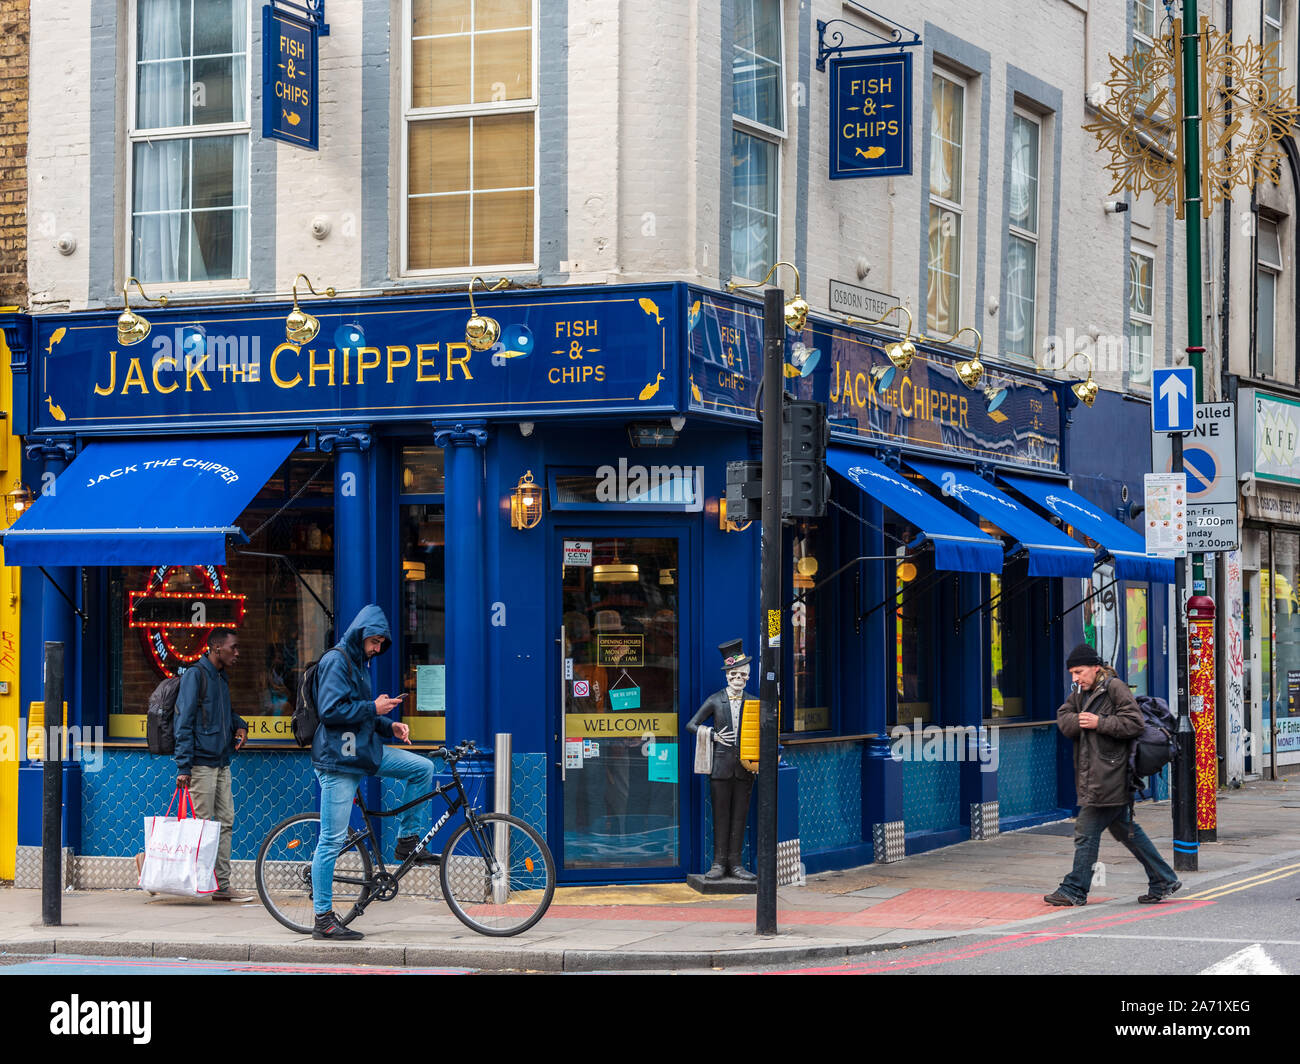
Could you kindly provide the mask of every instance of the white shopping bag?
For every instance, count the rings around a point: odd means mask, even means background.
[[[214,872],[221,827],[218,821],[196,819],[189,790],[178,788],[179,802],[178,817],[172,817],[170,805],[166,816],[144,817],[145,855],[138,885],[146,891],[192,897],[208,897],[218,889]]]

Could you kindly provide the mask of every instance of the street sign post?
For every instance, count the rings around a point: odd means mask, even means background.
[[[1194,553],[1233,550],[1240,545],[1237,500],[1237,440],[1235,407],[1233,403],[1195,403],[1195,427],[1192,434],[1184,440],[1183,469],[1187,478],[1187,548]],[[1157,431],[1152,437],[1152,468],[1155,473],[1174,472],[1172,438]]]
[[[1193,431],[1196,398],[1195,377],[1192,367],[1154,369],[1152,377],[1153,400],[1152,405],[1152,426],[1155,433],[1183,433]]]

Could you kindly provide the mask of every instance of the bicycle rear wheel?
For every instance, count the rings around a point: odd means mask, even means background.
[[[481,934],[502,937],[518,934],[530,928],[542,917],[551,902],[555,888],[554,860],[544,840],[532,827],[511,815],[492,813],[476,816],[458,828],[449,840],[441,856],[440,875],[443,893],[451,911],[465,924]]]
[[[255,876],[258,894],[269,913],[281,924],[298,933],[311,934],[314,924],[312,862],[320,836],[320,818],[317,812],[306,812],[290,817],[275,827],[263,841],[256,861]],[[343,924],[349,923],[369,900],[372,868],[369,854],[359,841],[365,836],[350,838],[336,861],[333,880],[333,906]]]

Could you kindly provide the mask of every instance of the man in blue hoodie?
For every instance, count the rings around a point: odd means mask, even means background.
[[[352,802],[358,785],[366,774],[405,780],[403,805],[432,790],[433,764],[428,758],[383,743],[387,736],[409,744],[409,727],[388,717],[403,701],[384,694],[373,698],[367,663],[391,645],[390,626],[380,606],[364,606],[336,646],[322,657],[316,671],[319,724],[312,742],[312,762],[321,787],[321,835],[312,864],[314,926],[313,939],[354,940],[365,936],[344,926],[332,909],[332,888],[335,863],[347,840]],[[399,815],[398,859],[408,857],[427,828],[427,807],[416,806]],[[422,850],[416,860],[432,862],[434,858]]]

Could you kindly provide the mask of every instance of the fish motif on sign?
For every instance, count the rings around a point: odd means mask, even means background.
[[[860,148],[855,149],[855,154],[862,156],[864,159],[871,160],[884,155],[886,149],[882,146],[876,145],[869,148],[865,151]]]
[[[657,374],[656,380],[646,385],[639,394],[638,399],[644,401],[650,399],[658,392],[660,385],[664,378],[664,374]]]
[[[282,108],[282,114],[288,123],[292,126],[298,125],[301,121],[301,116],[297,113],[290,113]]]
[[[662,325],[663,321],[662,317],[658,308],[654,301],[648,298],[641,298],[638,301],[640,307],[649,315],[653,316],[656,320],[656,324]]]
[[[46,396],[46,400],[50,413],[54,419],[61,422],[66,420],[66,415],[62,408],[56,404],[50,396]]]
[[[690,383],[692,396],[695,401],[702,403],[703,399],[702,394],[698,386],[694,381],[693,374],[690,377]]]
[[[688,331],[693,330],[699,322],[701,317],[701,300],[696,300],[689,309],[688,314]]]
[[[52,348],[62,340],[66,334],[66,327],[60,327],[53,332],[47,347],[47,354],[52,353]]]

